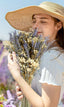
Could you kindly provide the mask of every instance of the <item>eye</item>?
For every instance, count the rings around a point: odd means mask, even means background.
[[[45,21],[39,21],[42,23],[48,23]]]

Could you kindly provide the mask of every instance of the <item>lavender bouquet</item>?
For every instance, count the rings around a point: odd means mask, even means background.
[[[37,28],[34,32],[28,32],[22,31],[17,34],[16,31],[12,34],[10,32],[10,41],[6,41],[6,43],[5,48],[9,50],[9,52],[15,51],[17,57],[18,63],[21,69],[21,74],[26,81],[30,84],[33,77],[34,72],[38,69],[39,69],[39,65],[41,56],[43,53],[46,47],[46,40],[43,39],[41,35],[39,36],[37,32]],[[25,104],[24,105],[24,106],[22,105],[22,107],[28,107],[27,105],[28,105],[25,99],[23,99],[23,101],[25,100],[25,102],[21,104]]]

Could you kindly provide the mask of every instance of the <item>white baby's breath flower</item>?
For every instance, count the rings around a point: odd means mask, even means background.
[[[24,62],[24,64],[26,60],[24,60],[26,59],[22,57],[18,60],[20,60],[20,62]]]
[[[36,37],[34,37],[33,40],[35,42],[37,42],[38,38]]]
[[[31,68],[27,68],[27,71],[30,72],[31,72]]]
[[[38,52],[38,50],[34,50],[34,54],[37,54]]]

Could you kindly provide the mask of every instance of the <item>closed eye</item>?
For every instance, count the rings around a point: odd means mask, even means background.
[[[45,21],[40,21],[40,23],[48,23]]]
[[[48,23],[45,21],[40,21],[40,23]],[[33,20],[32,23],[36,23],[36,20]]]

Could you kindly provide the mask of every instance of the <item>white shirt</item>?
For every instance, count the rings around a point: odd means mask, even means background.
[[[63,105],[61,101],[62,97],[63,99],[64,87],[64,53],[58,52],[60,51],[54,50],[57,48],[51,48],[53,49],[49,50],[42,55],[40,65],[40,69],[41,70],[37,71],[37,74],[36,72],[33,80],[32,83],[32,87],[41,97],[41,92],[40,94],[41,91],[41,89],[40,86],[41,88],[40,84],[39,83],[47,83],[50,84],[58,86],[61,86],[61,90],[59,102],[58,107],[62,107]],[[36,77],[36,81],[35,83],[35,79]],[[38,80],[39,82],[38,84]]]

